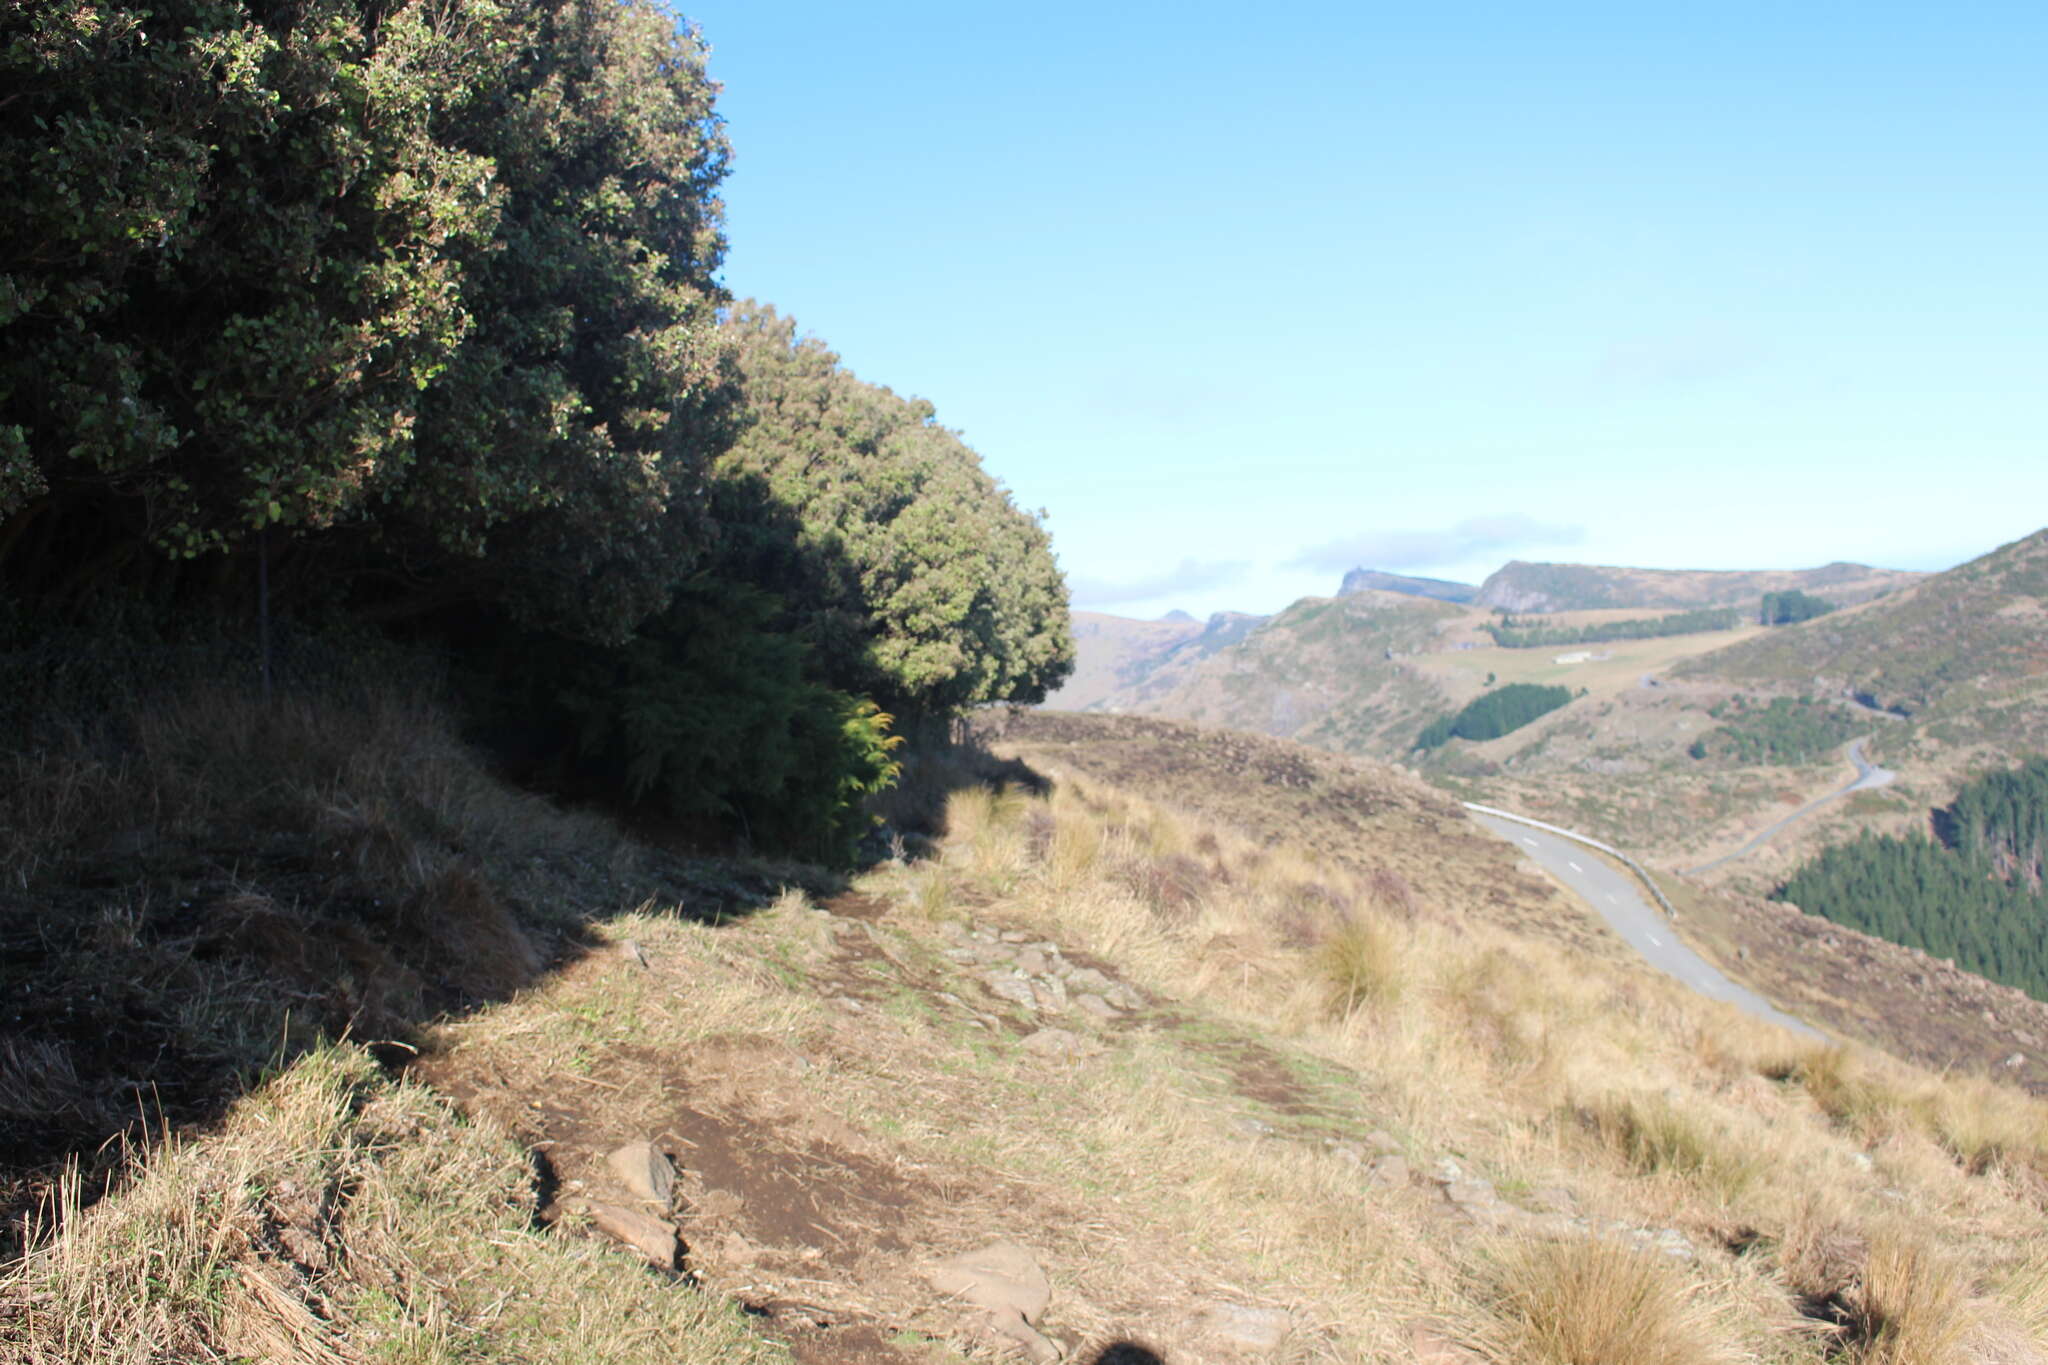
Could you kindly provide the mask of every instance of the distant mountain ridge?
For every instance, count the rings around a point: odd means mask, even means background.
[[[1940,574],[1913,574],[1840,563],[1802,571],[1689,572],[1510,564],[1488,584],[1563,594],[1593,588],[1599,607],[1556,608],[1540,622],[1567,631],[1735,600],[1743,619],[1730,629],[1549,647],[1504,648],[1488,629],[1497,619],[1482,599],[1463,604],[1380,588],[1299,601],[1271,618],[1237,617],[1207,625],[1076,627],[1083,674],[1108,640],[1125,631],[1170,632],[1143,651],[1127,648],[1091,694],[1053,697],[1051,706],[1152,716],[1286,738],[1351,755],[1410,764],[1462,795],[1591,832],[1668,866],[1699,866],[1742,847],[1792,805],[1822,796],[1845,781],[1842,740],[1863,738],[1867,759],[1899,774],[1894,784],[1825,806],[1715,874],[1759,892],[1807,854],[1866,829],[1894,834],[1925,827],[1927,808],[1949,800],[1959,784],[2026,754],[2048,754],[2048,529]],[[1417,750],[1424,728],[1488,691],[1517,683],[1572,688],[1573,701],[1506,735]],[[1796,624],[1763,627],[1753,613],[1761,593],[1793,589],[1827,597],[1843,609]]]
[[[1687,662],[1674,672],[1681,677],[1767,685],[1819,679],[1871,706],[1905,716],[1959,713],[1991,704],[2002,712],[2023,711],[2033,723],[2026,728],[2048,739],[2048,717],[2040,714],[2039,698],[2048,688],[2048,530],[2042,530],[1859,609],[1826,617],[1797,632],[1776,632]]]
[[[1202,623],[1184,612],[1174,611],[1157,620],[1147,621],[1076,610],[1070,623],[1077,645],[1076,670],[1060,688],[1048,696],[1045,705],[1056,709],[1081,710],[1100,708],[1123,709],[1118,699],[1163,689],[1203,659],[1240,641],[1270,618],[1245,613],[1217,612]]]
[[[1361,567],[1348,571],[1342,580],[1339,595],[1344,596],[1367,591],[1384,591],[1459,603],[1471,602],[1481,591],[1477,585],[1425,577],[1401,575]]]
[[[1805,570],[1726,571],[1649,569],[1615,566],[1511,561],[1482,582],[1472,601],[1479,606],[1523,613],[1609,608],[1684,609],[1753,603],[1765,593],[1798,590],[1821,595],[1842,606],[1889,593],[1924,578],[1925,574],[1840,562]]]

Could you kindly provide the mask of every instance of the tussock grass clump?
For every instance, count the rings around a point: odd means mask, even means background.
[[[1727,1133],[1664,1095],[1612,1093],[1598,1097],[1576,1110],[1580,1122],[1630,1169],[1641,1175],[1669,1174],[1689,1179],[1725,1202],[1734,1200],[1753,1185],[1763,1171],[1762,1160],[1738,1149]]]
[[[1851,1348],[1860,1365],[1954,1365],[1969,1358],[1964,1348],[1983,1326],[1983,1313],[1973,1301],[1968,1276],[1952,1259],[1938,1254],[1918,1239],[1894,1228],[1882,1230],[1872,1238],[1850,1328]]]
[[[1809,1315],[1824,1316],[1837,1312],[1859,1281],[1868,1252],[1868,1240],[1844,1212],[1835,1198],[1809,1190],[1797,1197],[1774,1252],[1779,1278],[1801,1301]]]
[[[1337,1017],[1348,1018],[1364,1008],[1387,1008],[1400,998],[1405,984],[1404,945],[1393,927],[1372,916],[1360,915],[1341,923],[1315,950],[1314,962],[1326,985],[1330,1009]]]
[[[1798,1083],[1824,1114],[1859,1136],[1869,1139],[1880,1137],[1895,1129],[1908,1114],[1910,1101],[1845,1046],[1820,1046],[1766,1058],[1758,1070],[1771,1080]]]
[[[1766,1059],[1758,1070],[1771,1079],[1798,1083],[1826,1115],[1860,1138],[1871,1141],[1899,1132],[1919,1132],[1934,1140],[1968,1174],[1982,1175],[1995,1170],[2034,1180],[2048,1178],[2048,1104],[1977,1077],[1945,1077],[1937,1081],[1890,1074],[1880,1059],[1866,1058],[1837,1045]]]
[[[1995,1300],[1997,1310],[1987,1325],[1986,1335],[1992,1338],[1993,1359],[2002,1362],[2009,1360],[2031,1362],[2048,1353],[2048,1254],[2038,1253],[2008,1276]],[[2005,1347],[2002,1353],[1995,1353],[1998,1346]]]
[[[1543,1365],[1722,1365],[1740,1358],[1729,1344],[1724,1308],[1684,1278],[1668,1259],[1603,1240],[1591,1238],[1512,1245],[1499,1252],[1490,1274],[1489,1295],[1504,1349],[1503,1358]]]
[[[2038,1100],[2001,1088],[1979,1078],[1954,1078],[1925,1097],[1920,1107],[1931,1135],[1972,1175],[2001,1167],[2014,1174],[2028,1173],[2037,1178],[2048,1177],[2048,1106]]]

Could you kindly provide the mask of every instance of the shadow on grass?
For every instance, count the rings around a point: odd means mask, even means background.
[[[75,1163],[87,1203],[105,1194],[139,1148],[212,1124],[249,1088],[325,1040],[352,1036],[391,1066],[409,1059],[423,1026],[500,1001],[598,947],[593,924],[636,908],[718,924],[755,913],[794,887],[823,898],[844,889],[842,878],[808,865],[677,850],[594,812],[569,809],[500,782],[437,707],[417,699],[432,688],[384,660],[305,659],[267,703],[258,690],[181,668],[124,696],[98,682],[82,706],[51,705],[14,730],[0,756],[0,1108],[0,1261],[19,1255],[31,1221],[49,1218],[60,1173]],[[61,679],[44,679],[46,697],[73,695]]]

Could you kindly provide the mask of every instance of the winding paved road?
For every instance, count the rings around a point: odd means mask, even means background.
[[[1845,755],[1855,767],[1858,775],[1850,784],[1800,807],[1769,826],[1733,852],[1686,870],[1689,875],[1706,872],[1746,856],[1766,843],[1783,829],[1819,808],[1855,791],[1887,785],[1897,778],[1894,772],[1870,763],[1864,755],[1863,748],[1867,738],[1859,738],[1845,745]]]
[[[1748,1013],[1811,1039],[1824,1040],[1824,1035],[1802,1021],[1783,1012],[1755,992],[1731,980],[1681,941],[1662,915],[1645,902],[1635,881],[1590,851],[1561,836],[1492,815],[1472,812],[1470,817],[1512,843],[1578,894],[1651,964],[1702,995],[1733,1004]]]

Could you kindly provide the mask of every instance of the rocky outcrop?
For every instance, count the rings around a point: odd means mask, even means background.
[[[1355,568],[1344,575],[1339,596],[1369,591],[1385,591],[1458,603],[1471,602],[1480,590],[1476,585],[1424,577],[1407,576],[1362,568]]]

